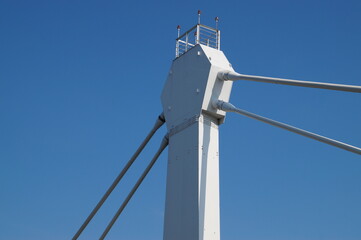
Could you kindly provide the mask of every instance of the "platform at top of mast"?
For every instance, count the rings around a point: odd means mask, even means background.
[[[180,28],[178,25],[178,37],[176,40],[176,58],[178,58],[198,44],[202,44],[215,49],[220,50],[220,31],[216,28],[214,28],[198,23],[180,36]]]

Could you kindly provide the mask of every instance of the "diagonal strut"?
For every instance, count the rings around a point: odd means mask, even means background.
[[[301,129],[295,127],[290,125],[273,120],[253,113],[248,112],[244,110],[240,109],[229,103],[222,101],[218,100],[214,105],[218,109],[228,112],[234,112],[246,116],[250,118],[255,119],[286,130],[290,131],[309,138],[328,144],[348,151],[361,155],[361,148],[356,147],[336,140],[332,139]]]
[[[361,93],[361,86],[351,85],[338,84],[330,83],[315,82],[307,81],[295,80],[279,78],[275,78],[262,76],[246,75],[228,71],[223,71],[218,73],[218,78],[225,81],[229,80],[233,81],[238,80],[243,80],[261,82],[277,84],[286,85],[298,86],[303,87],[316,88],[332,90],[343,91],[354,92]]]
[[[166,135],[163,139],[160,146],[158,150],[149,164],[128,195],[114,216],[104,231],[99,239],[99,240],[103,240],[106,236],[120,215],[132,197],[136,191],[155,163],[163,151],[168,145],[169,140],[168,139],[168,135]]]
[[[106,200],[121,180],[127,171],[131,166],[137,158],[157,130],[163,125],[165,121],[164,115],[163,113],[158,116],[158,117],[155,124],[152,129],[148,134],[136,151],[123,169],[116,178],[103,196],[81,226],[75,234],[72,239],[73,240],[74,240],[78,239],[81,234],[95,215]]]

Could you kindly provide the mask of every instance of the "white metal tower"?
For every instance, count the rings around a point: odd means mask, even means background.
[[[335,140],[331,139],[276,121],[239,109],[228,103],[232,86],[232,80],[245,80],[326,89],[355,92],[361,92],[361,87],[337,84],[313,82],[237,74],[220,49],[220,30],[212,28],[199,23],[180,36],[178,26],[178,37],[176,41],[176,57],[171,67],[161,98],[169,136],[169,142],[165,214],[164,221],[164,240],[220,240],[219,179],[218,126],[224,122],[225,112],[234,112],[293,132],[361,155],[361,149]]]
[[[233,71],[231,65],[221,50],[219,44],[220,32],[216,29],[198,24],[177,39],[176,58],[173,62],[161,96],[166,123],[169,134],[169,141],[165,213],[164,222],[164,240],[202,240],[220,240],[219,180],[218,126],[224,121],[225,112],[217,109],[211,104],[219,99],[228,102],[233,82],[220,81],[216,79],[219,71]],[[189,41],[194,35],[194,41]]]
[[[167,173],[166,196],[164,223],[164,240],[220,240],[219,173],[218,126],[224,122],[226,112],[234,112],[336,147],[361,155],[361,148],[347,144],[294,127],[290,125],[260,116],[235,107],[229,101],[233,81],[238,80],[254,81],[269,83],[361,93],[361,86],[355,86],[339,84],[304,81],[239,74],[235,72],[220,48],[220,32],[218,28],[218,18],[216,18],[216,29],[200,24],[200,11],[198,11],[198,24],[180,36],[180,29],[178,25],[178,37],[176,41],[176,57],[173,62],[161,96],[163,111],[159,116],[154,126],[120,173],[78,230],[72,239],[76,240],[81,234],[131,166],[157,130],[166,122],[168,131],[155,155],[128,195],[99,239],[104,239],[164,149],[169,145]]]

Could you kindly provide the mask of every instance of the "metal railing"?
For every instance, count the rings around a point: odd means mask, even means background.
[[[220,50],[220,31],[217,29],[200,24],[197,24],[177,38],[176,41],[176,58],[180,56],[185,53],[196,45],[199,44],[205,45],[216,49]]]

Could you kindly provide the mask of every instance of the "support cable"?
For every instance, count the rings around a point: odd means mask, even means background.
[[[216,108],[228,112],[233,112],[246,116],[250,118],[255,119],[286,130],[290,131],[309,138],[328,144],[348,151],[361,155],[361,148],[360,148],[332,139],[310,132],[297,128],[287,124],[283,123],[257,115],[235,107],[235,106],[229,103],[222,101],[219,100],[214,104]]]
[[[149,164],[145,170],[132,189],[118,210],[99,239],[99,240],[103,240],[106,236],[120,215],[134,194],[142,182],[149,172],[160,155],[167,146],[169,141],[168,138],[168,133],[163,139],[160,146],[158,150]]]
[[[103,196],[92,211],[73,237],[72,240],[76,240],[87,226],[97,212],[109,196],[120,181],[123,177],[127,171],[134,162],[139,155],[147,144],[158,129],[163,125],[165,121],[164,115],[163,113],[158,116],[158,118],[155,124],[152,129],[148,134],[136,151],[128,162],[117,177],[116,178]]]
[[[279,84],[286,85],[298,86],[303,87],[316,88],[332,90],[344,91],[361,93],[361,86],[351,85],[338,84],[307,81],[296,80],[277,78],[250,75],[246,75],[228,71],[223,71],[218,73],[218,78],[225,81],[229,80],[233,81],[238,80],[244,80],[260,82]]]

